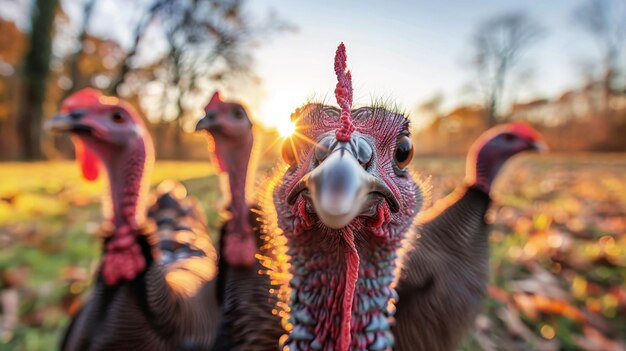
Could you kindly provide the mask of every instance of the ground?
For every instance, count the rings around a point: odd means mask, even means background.
[[[552,156],[522,156],[507,166],[494,189],[494,203],[488,217],[493,223],[491,238],[492,281],[484,312],[477,320],[477,331],[468,338],[462,350],[626,350],[626,176],[626,155]],[[103,182],[87,183],[80,179],[77,166],[69,162],[47,163],[3,163],[0,168],[0,287],[10,301],[8,291],[18,292],[20,321],[14,332],[6,332],[0,322],[0,350],[49,350],[57,345],[59,336],[80,299],[88,291],[99,253],[97,232],[101,218],[100,198]],[[205,207],[212,233],[216,234],[220,221],[217,209],[221,204],[217,177],[208,163],[158,162],[152,180],[153,185],[164,179],[180,179]],[[462,181],[463,165],[462,159],[427,159],[417,157],[412,166],[427,181],[431,202],[447,194]]]

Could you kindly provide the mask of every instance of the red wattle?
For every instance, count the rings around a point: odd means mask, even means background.
[[[86,147],[83,142],[79,138],[75,137],[74,139],[76,159],[79,164],[84,178],[89,181],[93,181],[97,179],[99,174],[98,161],[97,156]]]
[[[375,218],[371,222],[371,226],[375,235],[383,238],[387,234],[382,225],[391,221],[391,212],[387,203],[385,202],[377,206],[377,214]]]
[[[346,267],[345,286],[342,307],[342,318],[339,351],[347,351],[350,349],[351,339],[351,325],[352,309],[357,279],[358,279],[359,261],[359,257],[354,242],[354,235],[352,230],[347,230],[346,240],[349,246],[346,252]]]
[[[377,214],[374,221],[373,221],[371,225],[375,228],[379,228],[381,226],[385,223],[390,221],[391,217],[391,213],[389,207],[386,202],[378,206],[377,210]]]
[[[311,228],[313,224],[313,223],[307,211],[306,210],[306,204],[305,200],[301,198],[297,204],[297,210],[303,225],[304,225],[305,229]]]
[[[130,234],[114,237],[107,243],[103,259],[102,277],[107,285],[115,285],[125,280],[130,281],[136,278],[139,274],[145,270],[146,266],[146,262],[141,253],[141,248]]]

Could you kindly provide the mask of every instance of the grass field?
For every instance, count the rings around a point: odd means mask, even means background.
[[[496,185],[494,193],[495,202],[488,216],[492,222],[492,283],[484,314],[477,321],[478,330],[466,341],[465,350],[624,350],[626,333],[626,155],[581,155],[569,156],[520,157],[506,168]],[[56,349],[59,336],[68,320],[68,314],[87,291],[99,256],[97,232],[100,221],[100,194],[103,189],[103,182],[87,183],[81,180],[76,166],[69,162],[0,164],[0,268],[2,289],[13,286],[19,297],[19,324],[12,333],[0,328],[0,350],[24,350],[32,351]],[[211,166],[205,163],[159,162],[152,178],[153,185],[164,179],[180,179],[204,205],[214,234],[220,222],[216,207],[221,203],[217,178]],[[416,158],[413,167],[429,180],[431,202],[451,191],[462,180],[463,164],[462,159],[432,159]]]

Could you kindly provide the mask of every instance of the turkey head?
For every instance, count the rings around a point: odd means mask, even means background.
[[[230,166],[236,167],[240,170],[241,164],[248,163],[253,142],[252,124],[245,109],[241,104],[234,102],[227,102],[222,100],[219,92],[215,92],[205,108],[205,115],[198,122],[195,128],[196,131],[206,131],[213,140],[212,144],[215,157],[221,171],[228,172]]]
[[[205,108],[205,116],[196,124],[196,131],[206,131],[209,138],[209,143],[212,156],[217,162],[219,170],[228,174],[231,199],[229,207],[232,217],[226,224],[226,234],[223,240],[223,254],[225,259],[230,265],[251,267],[256,261],[255,256],[257,249],[256,238],[248,219],[249,208],[246,202],[245,190],[247,173],[253,144],[252,124],[244,107],[239,103],[222,101],[219,92],[215,92]]]
[[[540,134],[528,125],[522,122],[515,122],[494,127],[482,134],[472,145],[469,150],[466,162],[466,183],[478,188],[486,193],[490,192],[492,184],[500,170],[507,161],[514,156],[522,152],[531,150],[540,151],[548,150],[546,144],[544,143]]]
[[[148,249],[146,243],[138,242],[140,226],[145,218],[144,201],[147,189],[147,183],[144,176],[148,168],[153,162],[153,149],[151,140],[141,119],[129,104],[115,97],[105,96],[95,89],[87,88],[74,93],[62,103],[60,114],[46,122],[46,128],[58,132],[68,132],[72,134],[77,153],[77,161],[81,163],[84,177],[92,181],[98,174],[98,162],[102,162],[109,179],[110,193],[109,210],[105,209],[105,215],[112,224],[113,234],[106,239],[103,263],[103,277],[107,283],[112,285],[124,280],[133,280],[146,266],[145,256]]]
[[[297,131],[283,143],[282,157],[289,166],[275,190],[274,197],[279,225],[288,241],[292,278],[290,307],[293,330],[283,344],[297,349],[327,349],[340,350],[391,349],[394,339],[389,331],[389,319],[394,313],[393,301],[396,297],[391,285],[394,278],[396,252],[422,201],[420,190],[407,169],[413,153],[406,116],[381,106],[374,106],[352,109],[352,88],[350,72],[346,70],[345,48],[342,43],[336,52],[335,66],[338,82],[335,92],[340,109],[322,104],[307,104],[291,115]]]

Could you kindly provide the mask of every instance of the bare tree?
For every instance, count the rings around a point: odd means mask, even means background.
[[[83,16],[77,40],[78,42],[78,46],[68,59],[68,69],[72,86],[64,92],[64,97],[71,95],[71,94],[84,86],[83,79],[81,74],[79,65],[84,43],[88,33],[87,31],[91,20],[94,8],[98,0],[83,0],[82,16]]]
[[[486,121],[488,126],[495,125],[499,116],[506,91],[511,82],[511,73],[516,69],[525,53],[544,33],[542,27],[523,13],[508,13],[491,18],[479,25],[473,38],[474,50],[472,61],[477,71],[479,84],[484,96]]]
[[[609,95],[616,92],[619,88],[615,85],[619,74],[619,60],[621,56],[626,48],[626,2],[622,1],[602,0],[588,0],[574,10],[573,16],[577,24],[581,26],[594,40],[600,52],[602,70],[600,79],[603,85],[605,100],[608,104]]]
[[[51,52],[53,22],[58,6],[58,0],[36,0],[33,5],[31,19],[30,44],[23,61],[24,78],[17,127],[23,159],[31,160],[39,159],[43,157],[40,143],[41,135],[41,124],[44,102],[46,94],[46,83],[50,69],[49,65]]]
[[[140,43],[151,23],[163,12],[174,7],[177,3],[181,3],[181,1],[171,0],[154,0],[147,9],[140,17],[136,23],[133,31],[132,42],[130,47],[122,63],[116,76],[113,78],[108,90],[110,94],[117,94],[117,90],[124,80],[127,75],[132,69],[132,63],[138,52]]]
[[[275,17],[270,17],[270,21],[257,25],[245,14],[242,0],[194,0],[187,2],[173,2],[164,5],[163,16],[158,16],[158,26],[170,50],[154,65],[148,68],[152,73],[142,72],[143,77],[149,80],[143,84],[135,84],[138,89],[135,93],[145,96],[150,94],[140,92],[149,85],[152,92],[154,87],[158,87],[158,101],[153,101],[160,106],[150,117],[157,122],[157,133],[164,133],[163,129],[170,129],[173,134],[172,145],[166,149],[174,151],[169,157],[181,157],[183,152],[182,143],[182,134],[183,128],[190,120],[199,117],[190,113],[199,111],[208,88],[234,80],[249,79],[252,75],[252,52],[257,40],[271,33],[292,28]],[[133,71],[129,70],[127,74],[129,78],[133,76]],[[172,125],[176,128],[166,128],[164,124]]]

